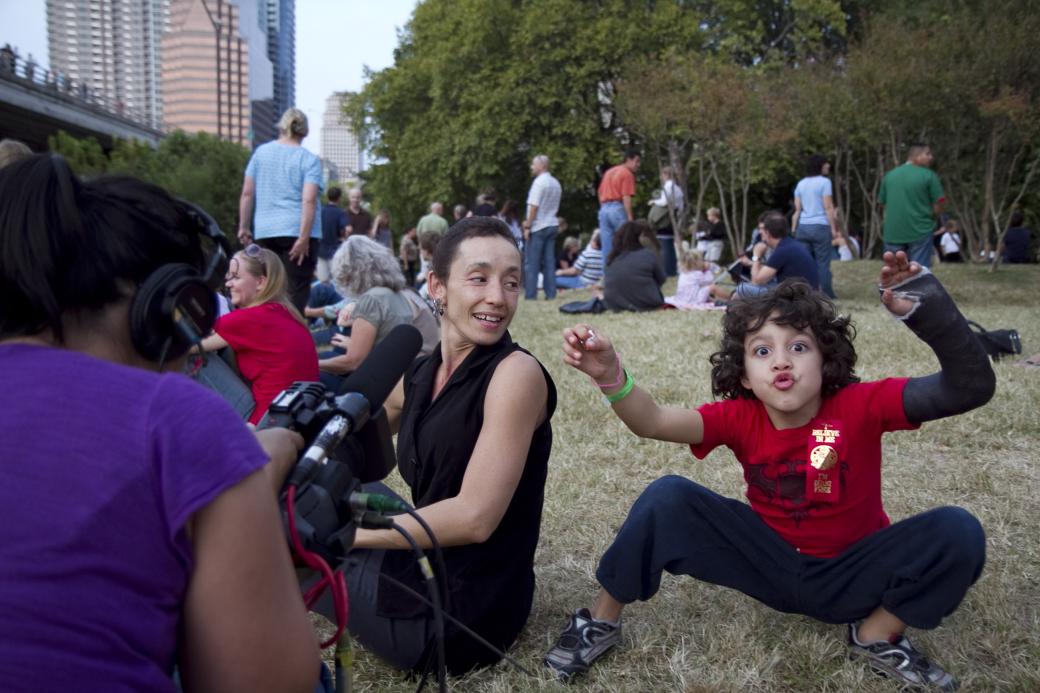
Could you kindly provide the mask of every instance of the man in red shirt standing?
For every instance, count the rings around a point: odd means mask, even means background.
[[[605,267],[611,250],[615,232],[624,222],[634,220],[632,201],[636,189],[635,176],[641,165],[641,154],[637,148],[627,148],[624,162],[611,168],[604,175],[597,190],[600,207],[598,218],[600,231],[600,241]]]

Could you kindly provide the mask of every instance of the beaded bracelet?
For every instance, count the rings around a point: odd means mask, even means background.
[[[605,395],[604,398],[608,404],[613,404],[627,397],[631,392],[634,386],[634,378],[624,370],[624,374],[626,379],[624,387],[616,393],[609,395]]]
[[[619,352],[615,351],[616,361],[616,366],[617,374],[614,382],[607,384],[599,384],[593,377],[593,381],[601,390],[616,387],[622,384],[623,380],[623,369],[621,365]]]

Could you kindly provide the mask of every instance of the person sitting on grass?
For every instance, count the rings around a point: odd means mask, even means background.
[[[595,229],[588,244],[578,257],[572,266],[566,269],[556,269],[556,285],[558,289],[569,289],[582,288],[593,285],[603,277],[603,261],[600,244],[599,229]]]
[[[783,281],[775,291],[734,301],[723,318],[722,348],[711,356],[713,392],[724,399],[693,409],[659,406],[649,393],[635,386],[608,337],[584,324],[564,330],[564,361],[593,378],[629,430],[642,437],[687,444],[699,459],[720,445],[729,447],[743,467],[749,504],[719,495],[682,476],[658,478],[639,496],[595,573],[601,588],[590,609],[578,609],[544,661],[564,680],[582,672],[620,640],[623,605],[654,596],[664,570],[738,590],[779,611],[801,614],[829,623],[848,623],[848,653],[907,686],[953,690],[957,680],[917,650],[903,633],[908,626],[931,630],[954,611],[983,570],[986,537],[978,520],[961,507],[941,507],[890,524],[881,497],[881,437],[885,432],[914,429],[923,423],[983,406],[993,394],[996,379],[987,356],[936,277],[900,253],[886,253],[881,274],[881,303],[935,351],[942,370],[930,376],[861,382],[855,374],[854,329],[828,299],[801,280]]]
[[[659,255],[660,246],[655,233],[644,221],[629,221],[622,224],[616,231],[611,251],[606,260],[603,284],[603,299],[606,307],[614,311],[642,311],[659,309],[665,304],[661,288],[666,279]]]
[[[686,246],[683,251],[679,261],[680,271],[677,284],[676,294],[665,298],[665,302],[680,309],[689,310],[700,310],[710,308],[716,308],[710,294],[716,274],[719,270],[718,266],[705,260],[702,251]]]
[[[734,296],[748,297],[767,292],[786,279],[800,277],[816,289],[820,288],[817,264],[805,249],[803,245],[790,236],[788,220],[779,211],[767,211],[759,217],[759,230],[762,240],[755,245],[750,258],[743,256],[739,259],[742,264],[751,268],[750,281],[741,282],[732,293],[716,285],[711,288],[711,296],[721,300],[727,300]]]

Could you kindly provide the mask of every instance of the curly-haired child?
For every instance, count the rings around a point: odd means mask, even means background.
[[[688,444],[699,459],[721,444],[730,448],[743,467],[749,504],[721,496],[684,477],[670,476],[656,480],[640,495],[595,573],[601,588],[591,608],[577,610],[545,661],[565,681],[582,671],[620,640],[623,605],[655,595],[663,570],[739,590],[779,611],[802,614],[830,623],[848,623],[849,655],[864,659],[874,669],[912,687],[952,691],[957,679],[921,654],[903,634],[907,626],[931,630],[955,610],[982,571],[986,541],[979,521],[960,507],[939,507],[890,525],[881,499],[881,435],[982,406],[992,395],[996,380],[987,358],[954,303],[934,276],[902,254],[887,253],[881,275],[881,303],[934,350],[942,370],[926,377],[860,382],[854,372],[853,328],[828,299],[799,280],[784,281],[772,292],[735,301],[726,313],[721,349],[711,356],[713,393],[723,399],[693,409],[660,406],[632,381],[607,337],[583,324],[564,330],[564,360],[595,380],[620,419],[638,436]]]

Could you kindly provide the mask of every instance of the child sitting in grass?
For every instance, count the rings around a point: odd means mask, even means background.
[[[903,634],[907,626],[931,630],[954,611],[982,571],[986,543],[980,522],[960,507],[940,507],[891,524],[881,505],[881,435],[888,431],[914,429],[924,422],[968,411],[989,401],[996,381],[987,357],[954,304],[935,277],[902,254],[886,253],[881,276],[881,303],[935,351],[942,370],[930,376],[861,382],[854,372],[853,328],[828,299],[799,280],[786,280],[773,291],[735,301],[725,314],[722,348],[711,356],[713,393],[724,399],[693,409],[659,406],[622,368],[618,354],[606,336],[584,324],[564,330],[564,361],[593,378],[628,429],[642,437],[688,444],[699,459],[721,444],[730,448],[743,467],[749,504],[719,495],[681,476],[658,478],[638,498],[595,574],[601,588],[590,609],[578,609],[545,661],[564,681],[583,671],[621,639],[621,613],[625,603],[649,599],[657,592],[663,570],[734,588],[779,611],[802,614],[830,623],[848,623],[849,653],[908,687],[953,690],[958,680],[921,654]]]
[[[711,288],[718,270],[718,266],[705,260],[704,255],[700,250],[684,247],[682,254],[679,261],[680,271],[677,283],[676,295],[664,298],[664,302],[683,310],[699,310],[707,308],[714,308],[714,301],[711,296]]]

